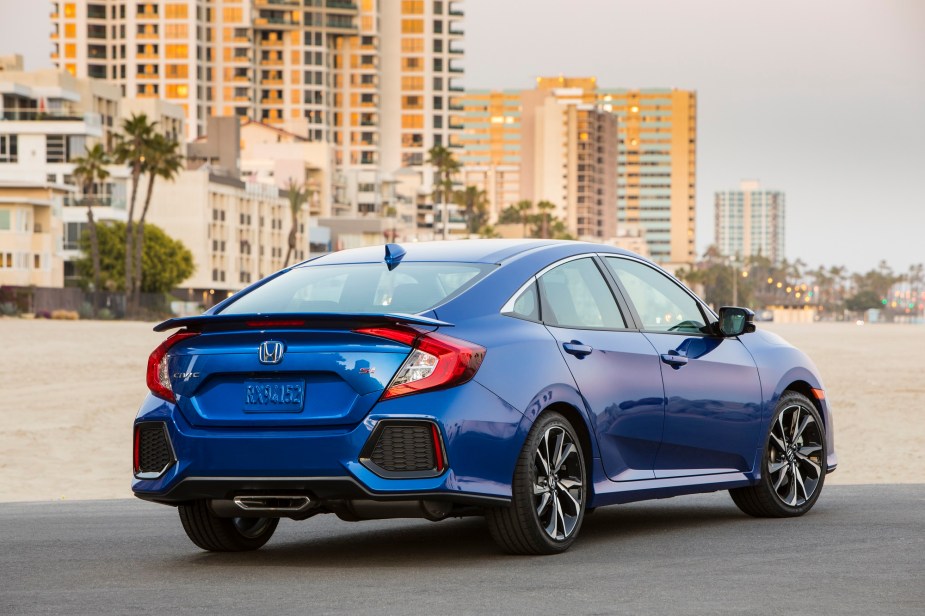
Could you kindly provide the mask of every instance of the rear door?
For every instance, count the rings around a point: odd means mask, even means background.
[[[606,473],[613,480],[635,480],[654,478],[653,466],[661,436],[663,417],[663,390],[657,357],[652,346],[641,333],[630,328],[595,258],[588,256],[568,260],[542,273],[538,278],[542,320],[559,344],[559,348],[581,392],[591,416]]]
[[[655,268],[636,260],[618,257],[605,257],[604,261],[618,282],[624,295],[631,301],[634,314],[644,333],[658,354],[667,400],[662,443],[655,461],[655,477],[666,477],[746,471],[751,469],[759,439],[761,408],[761,390],[757,367],[751,355],[737,338],[725,338],[704,333],[708,318],[695,298],[679,284]]]

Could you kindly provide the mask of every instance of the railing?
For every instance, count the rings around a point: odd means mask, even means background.
[[[90,204],[93,207],[111,207],[115,209],[124,210],[126,205],[125,198],[104,197],[94,196],[86,197],[71,195],[66,195],[63,200],[64,207],[85,207]]]
[[[326,8],[342,9],[357,10],[357,3],[345,0],[326,0]]]
[[[0,113],[0,120],[13,121],[80,121],[85,122],[89,125],[98,127],[101,123],[99,114],[93,113],[79,113],[68,110],[41,110],[33,108],[5,108]]]

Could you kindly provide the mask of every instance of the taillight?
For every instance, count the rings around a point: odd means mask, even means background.
[[[167,362],[167,354],[170,349],[179,342],[187,338],[198,335],[197,332],[180,331],[172,335],[159,345],[149,356],[146,375],[147,386],[154,395],[170,402],[177,402],[170,382]]]
[[[480,367],[486,351],[482,346],[437,333],[421,333],[409,328],[365,328],[355,332],[381,337],[412,346],[412,350],[382,395],[382,399],[388,399],[438,388],[446,388],[462,384],[470,380]]]

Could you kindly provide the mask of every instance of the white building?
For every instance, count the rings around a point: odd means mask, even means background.
[[[778,263],[785,258],[785,226],[786,204],[785,193],[778,190],[762,189],[759,182],[755,180],[742,180],[739,189],[715,192],[715,237],[720,253],[731,257],[762,256],[769,258],[773,263]]]

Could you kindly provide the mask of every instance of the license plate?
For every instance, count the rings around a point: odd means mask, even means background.
[[[243,410],[247,412],[302,412],[304,399],[304,381],[254,380],[246,380],[245,385],[245,396]]]

